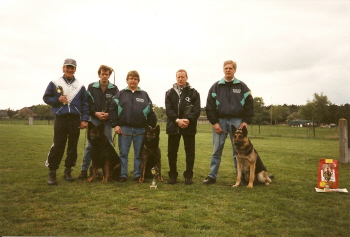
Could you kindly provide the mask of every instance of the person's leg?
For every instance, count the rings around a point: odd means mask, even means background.
[[[132,140],[132,136],[128,135],[119,134],[118,139],[118,143],[120,156],[121,168],[121,172],[120,177],[123,178],[128,178],[128,156]],[[131,127],[126,126],[122,126],[121,128],[123,133],[125,133],[130,134],[132,131]]]
[[[185,152],[186,154],[186,169],[184,173],[185,181],[186,184],[191,184],[194,182],[192,181],[193,175],[193,171],[195,156],[195,135],[183,135]]]
[[[226,132],[222,132],[221,134],[217,134],[213,128],[213,151],[211,159],[210,170],[210,172],[208,176],[216,180],[217,178],[219,167],[220,167],[221,159],[222,154],[227,134]],[[219,119],[219,123],[221,127],[221,128],[225,128],[225,126],[227,119]]]
[[[239,128],[241,123],[242,123],[242,119],[240,118],[232,118],[228,120],[227,124],[225,129],[228,129],[225,131],[229,131],[230,133],[230,141],[232,148],[232,157],[234,164],[234,168],[236,172],[236,176],[237,174],[237,166],[236,155],[236,151],[234,146],[233,141],[232,124],[233,125],[238,129]]]
[[[168,135],[168,162],[170,171],[168,173],[169,179],[168,183],[171,184],[175,184],[178,175],[177,168],[177,157],[179,145],[181,137],[181,135]]]
[[[68,139],[67,156],[65,162],[65,166],[66,168],[64,173],[64,177],[66,181],[74,181],[74,178],[72,178],[71,173],[71,167],[75,166],[76,165],[77,157],[77,147],[79,139],[80,133],[80,117],[75,115],[70,115],[69,118],[69,123],[68,127],[69,127],[68,135]]]
[[[134,179],[138,179],[141,175],[140,167],[142,161],[140,156],[141,156],[140,152],[141,152],[142,143],[143,143],[145,129],[143,128],[133,128],[133,130],[132,134],[135,134],[135,136],[133,136],[134,156],[134,173],[133,175]]]

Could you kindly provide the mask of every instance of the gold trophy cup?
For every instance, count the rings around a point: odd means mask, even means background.
[[[156,166],[151,169],[152,176],[153,174],[153,179],[151,184],[150,187],[152,189],[157,189],[156,179],[157,179],[159,172],[158,166],[157,168]]]
[[[328,192],[330,191],[329,182],[332,176],[332,172],[328,171],[325,171],[323,174],[323,176],[326,181],[326,185],[324,189],[327,193]]]
[[[56,91],[62,96],[64,93],[62,86],[57,86]],[[63,103],[64,105],[67,103]]]

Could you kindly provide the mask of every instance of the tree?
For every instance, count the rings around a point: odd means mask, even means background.
[[[16,113],[16,111],[12,110],[9,108],[7,110],[7,114],[10,120],[11,118],[12,120],[12,118]]]
[[[155,104],[153,107],[154,112],[156,113],[158,121],[159,120],[166,120],[166,116],[165,109],[162,107],[157,107]]]
[[[32,110],[39,118],[43,120],[46,119],[48,120],[54,117],[52,113],[51,106],[42,104],[40,104],[38,105],[32,106]]]
[[[17,116],[19,117],[17,118],[23,118],[21,119],[28,118],[29,116],[33,116],[35,115],[31,109],[27,107],[25,107],[20,110],[19,111]]]
[[[264,102],[262,97],[254,97],[253,101],[254,103],[254,114],[255,112],[253,119],[253,123],[255,123],[259,125],[259,135],[260,133],[260,125],[263,124],[264,121],[268,121],[269,115],[268,111],[266,110],[264,106]]]

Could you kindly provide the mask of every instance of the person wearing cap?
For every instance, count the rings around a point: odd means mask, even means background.
[[[141,160],[140,153],[146,127],[150,126],[155,128],[157,121],[157,117],[153,110],[152,102],[147,92],[138,87],[140,80],[138,72],[134,70],[127,73],[126,81],[128,86],[124,89],[118,92],[111,104],[109,113],[109,117],[111,125],[114,129],[115,134],[118,134],[118,144],[120,153],[121,169],[121,173],[118,182],[126,182],[128,177],[128,156],[132,142],[134,149],[134,166],[133,177],[135,181],[139,181],[141,174],[140,170]]]
[[[69,58],[64,61],[63,68],[63,76],[51,81],[47,87],[43,97],[44,102],[52,107],[52,113],[55,115],[53,143],[50,150],[46,161],[46,165],[49,169],[49,175],[48,184],[53,185],[57,184],[56,177],[56,170],[58,169],[64,154],[66,144],[68,139],[67,155],[65,161],[64,179],[67,181],[74,181],[74,179],[71,175],[71,167],[76,166],[77,154],[77,147],[80,133],[79,129],[83,129],[87,127],[87,122],[89,119],[89,110],[88,99],[85,87],[74,77],[77,65],[75,60]]]
[[[109,79],[113,71],[112,68],[102,64],[98,70],[99,81],[89,84],[87,91],[89,104],[89,108],[90,120],[97,126],[103,122],[105,129],[105,134],[109,140],[111,144],[113,144],[112,137],[112,129],[109,122],[109,106],[113,98],[119,90],[117,86],[110,82]],[[87,141],[84,153],[83,162],[81,168],[81,172],[78,178],[87,178],[87,171],[90,165],[91,161],[90,153],[91,145],[89,141]]]
[[[210,172],[206,179],[202,183],[207,185],[215,183],[217,178],[219,167],[221,162],[221,158],[226,138],[229,133],[231,141],[233,140],[232,125],[240,129],[244,126],[248,127],[252,120],[254,113],[254,107],[253,98],[250,90],[246,84],[235,77],[236,67],[237,69],[236,61],[228,60],[223,63],[223,71],[225,76],[220,80],[214,83],[210,89],[207,97],[206,110],[207,118],[213,126],[213,152],[211,157]],[[232,146],[234,166],[237,174],[236,153],[233,143],[230,142]]]
[[[166,92],[165,99],[165,105],[167,118],[166,131],[168,135],[168,159],[170,171],[168,172],[169,178],[168,184],[175,184],[177,181],[178,172],[177,171],[177,157],[181,136],[183,137],[186,156],[186,169],[183,174],[185,179],[185,184],[192,184],[194,162],[195,158],[195,136],[197,128],[197,121],[200,114],[201,107],[200,106],[200,94],[187,82],[188,78],[186,70],[181,69],[176,72],[176,79],[177,83],[173,84],[173,87]]]

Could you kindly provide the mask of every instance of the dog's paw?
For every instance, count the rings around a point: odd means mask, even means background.
[[[163,180],[162,176],[159,176],[158,179],[159,182],[163,182]]]
[[[253,188],[253,184],[251,183],[250,182],[247,186],[247,188]]]
[[[270,183],[268,182],[266,182],[265,185],[270,185]]]
[[[238,187],[240,183],[237,183],[232,186],[233,187]]]

